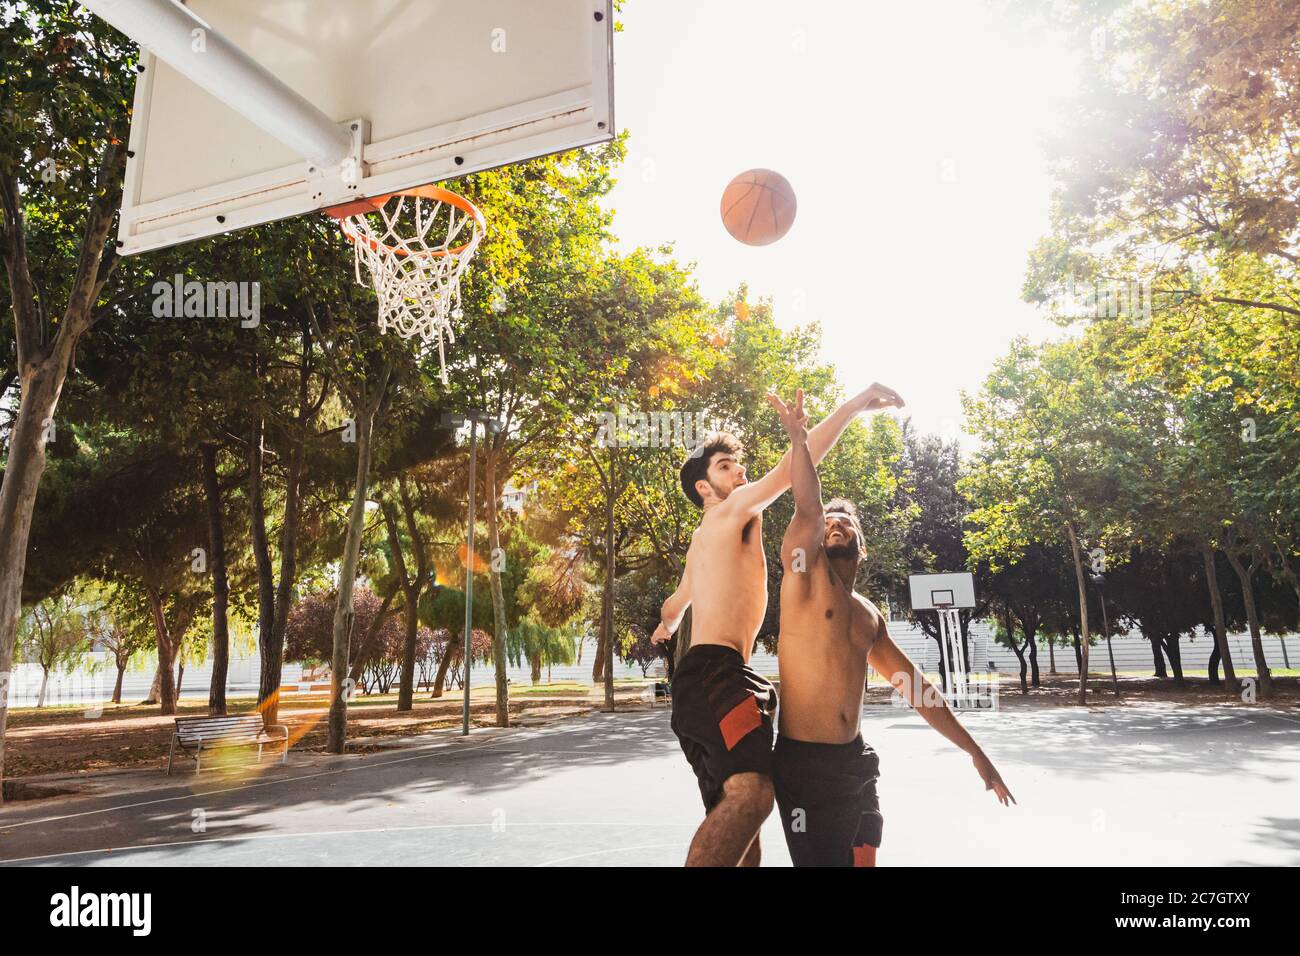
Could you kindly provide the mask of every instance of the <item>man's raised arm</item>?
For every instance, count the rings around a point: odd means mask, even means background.
[[[859,413],[892,407],[901,408],[905,404],[898,392],[874,382],[867,389],[840,405],[829,416],[807,433],[807,448],[814,467],[820,464],[853,418]],[[725,502],[729,509],[737,509],[747,513],[756,513],[764,509],[791,486],[791,455],[788,451],[776,466],[760,479],[736,489]],[[775,395],[768,395],[769,404],[779,402]]]
[[[875,671],[885,677],[926,722],[959,748],[968,754],[988,790],[992,790],[1002,805],[1016,802],[987,756],[952,712],[939,689],[926,679],[911,660],[894,642],[882,620],[868,655],[868,662]]]
[[[809,436],[806,426],[808,418],[803,406],[804,394],[802,389],[798,389],[792,406],[788,407],[773,395],[772,401],[791,440],[790,458],[791,484],[795,502],[795,511],[782,543],[782,559],[787,568],[791,567],[796,551],[803,551],[804,566],[795,570],[807,570],[807,562],[819,552],[825,524],[819,477],[809,449]]]

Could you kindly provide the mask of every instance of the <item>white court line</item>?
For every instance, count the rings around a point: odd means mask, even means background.
[[[160,849],[226,843],[237,843],[264,840],[277,840],[399,832],[478,829],[485,828],[504,829],[528,827],[653,827],[698,828],[698,823],[637,823],[580,821],[576,822],[564,822],[441,824],[400,827],[383,827],[271,834],[252,834],[204,839],[63,852],[0,861],[0,866],[71,857],[129,853]]]
[[[9,830],[25,826],[57,822],[92,815],[214,795],[253,789],[382,767],[443,755],[464,753],[547,736],[558,736],[589,730],[589,727],[577,727],[566,730],[557,730],[548,734],[549,728],[520,728],[513,734],[508,733],[507,739],[496,739],[474,746],[461,746],[451,743],[438,743],[427,745],[438,748],[431,752],[421,753],[386,761],[373,761],[355,766],[336,769],[204,791],[200,793],[194,792],[132,803],[25,821],[6,823],[0,820],[0,830]],[[586,753],[599,753],[595,750]]]
[[[690,843],[672,843],[668,844],[647,844],[636,846],[612,848],[564,857],[533,865],[537,868],[551,866],[579,859],[615,853],[624,853],[635,850],[668,848],[683,849],[689,849]]]

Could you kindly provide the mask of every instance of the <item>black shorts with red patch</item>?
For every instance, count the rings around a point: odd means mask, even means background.
[[[723,645],[698,644],[690,648],[675,669],[671,683],[673,707],[671,725],[696,776],[707,813],[721,800],[725,780],[736,773],[755,772],[772,777],[773,716],[778,698],[772,683],[748,666],[739,652]]]
[[[869,856],[861,848],[881,846],[883,823],[876,786],[879,775],[879,758],[860,736],[846,744],[805,742],[780,735],[776,740],[773,757],[773,778],[775,793],[792,861],[795,866],[856,866]]]

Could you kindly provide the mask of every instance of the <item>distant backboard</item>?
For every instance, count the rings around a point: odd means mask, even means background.
[[[614,134],[612,76],[613,0],[186,0],[186,8],[344,129],[359,125],[359,169],[342,185],[335,171],[322,170],[261,127],[150,53],[144,51],[136,90],[120,230],[123,254],[137,253],[548,154],[609,140]]]
[[[922,574],[909,576],[909,585],[912,611],[946,608],[975,608],[975,594],[972,574],[965,572]]]

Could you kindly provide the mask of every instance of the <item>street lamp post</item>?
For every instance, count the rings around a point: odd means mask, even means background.
[[[1107,643],[1108,653],[1112,675],[1113,689],[1117,698],[1120,694],[1109,629],[1104,592],[1105,578],[1103,573],[1095,573],[1094,582],[1097,588],[1103,620],[1103,632]]]
[[[459,428],[468,423],[470,427],[468,497],[466,541],[465,612],[465,623],[462,650],[464,664],[463,687],[463,719],[462,736],[468,736],[470,729],[470,706],[471,672],[473,638],[472,633],[474,529],[476,509],[476,440],[478,423],[484,423],[486,432],[495,433],[500,431],[501,423],[484,411],[469,411],[462,415],[444,414],[441,421],[445,427]]]

